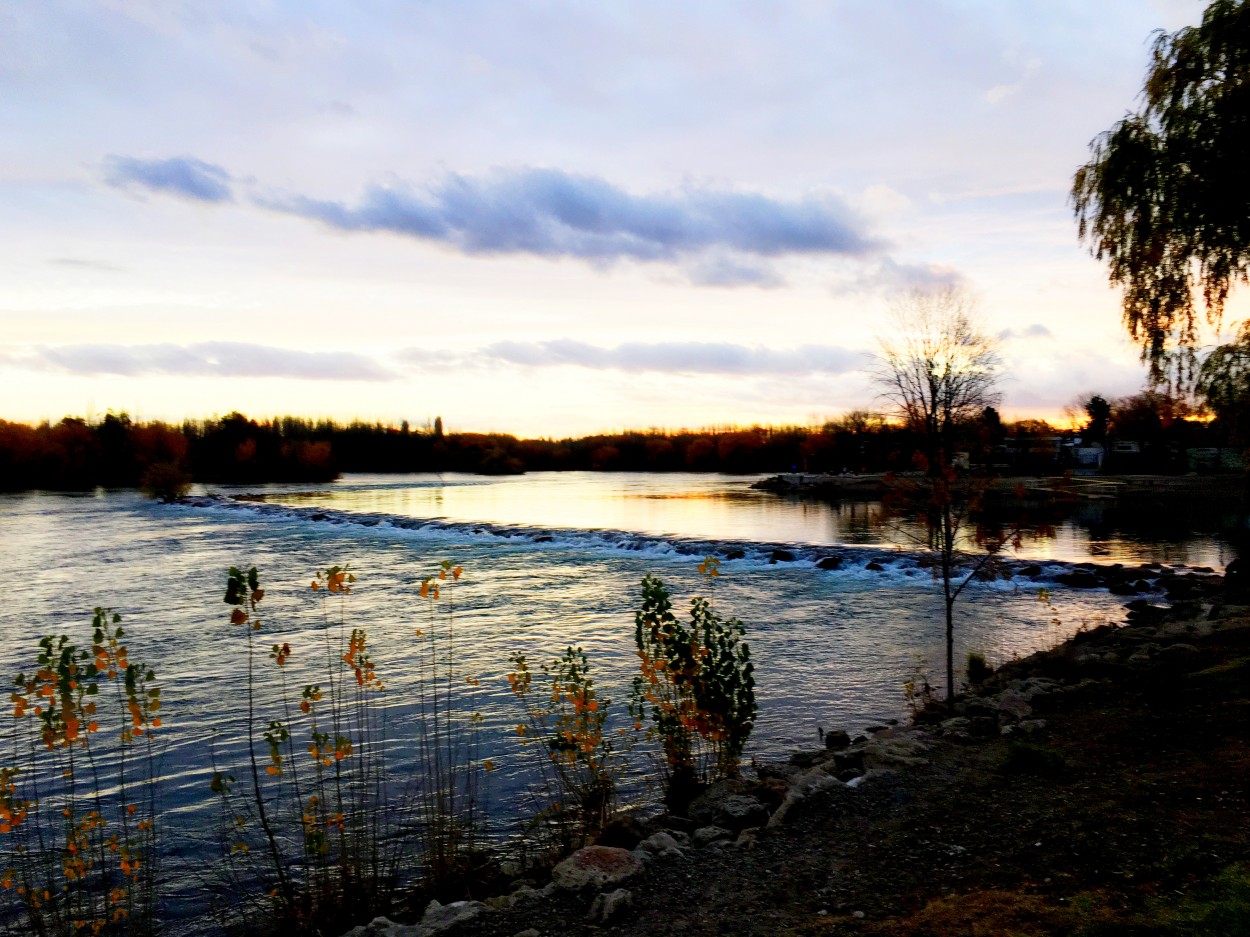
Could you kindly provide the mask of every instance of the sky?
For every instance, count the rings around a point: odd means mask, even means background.
[[[140,419],[290,414],[424,425],[440,415],[447,429],[558,436],[631,428],[810,423],[884,405],[870,379],[874,354],[910,290],[956,286],[975,298],[983,329],[1001,339],[1003,416],[1055,418],[1080,395],[1124,396],[1142,388],[1146,372],[1121,326],[1118,294],[1077,236],[1067,192],[1091,140],[1137,104],[1153,31],[1197,23],[1205,4],[1188,0],[863,0],[504,2],[465,0],[232,2],[12,0],[0,13],[0,418],[30,421],[125,411]]]

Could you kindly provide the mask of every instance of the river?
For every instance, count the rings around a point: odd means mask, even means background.
[[[622,703],[635,668],[632,622],[642,576],[653,573],[671,586],[681,608],[693,594],[710,594],[719,612],[743,619],[756,666],[760,714],[747,757],[768,758],[819,744],[819,729],[863,727],[905,715],[904,682],[919,670],[937,680],[943,671],[941,603],[932,578],[876,504],[830,505],[786,500],[749,489],[750,478],[698,474],[540,473],[516,477],[356,475],[320,487],[277,485],[218,490],[189,504],[161,505],[132,492],[0,495],[6,583],[0,614],[0,666],[11,675],[29,666],[39,635],[67,633],[89,644],[92,607],[109,606],[122,615],[133,657],[150,663],[164,689],[162,785],[175,873],[179,856],[202,859],[204,832],[212,824],[211,762],[236,760],[245,659],[222,597],[227,567],[258,567],[266,591],[262,643],[290,642],[292,685],[315,676],[322,621],[310,580],[318,569],[347,563],[358,579],[346,611],[352,624],[366,627],[385,691],[397,765],[404,766],[414,721],[412,648],[421,619],[420,582],[447,558],[465,569],[455,595],[459,670],[479,680],[483,751],[493,758],[494,819],[501,833],[514,826],[529,763],[513,732],[519,714],[504,678],[513,652],[544,660],[571,644],[584,648],[600,691]],[[1197,530],[1170,528],[1162,536],[1122,529],[1113,521],[1076,519],[1059,526],[1053,539],[1025,542],[1018,555],[1043,565],[1042,577],[973,584],[958,605],[957,660],[975,649],[995,663],[1057,643],[1078,629],[1121,619],[1121,600],[1102,590],[1068,590],[1049,579],[1072,563],[1157,561],[1219,568],[1234,555],[1218,524]],[[696,571],[703,555],[735,551],[713,583]],[[195,901],[194,889],[173,887],[165,914],[178,919]],[[814,560],[835,553],[845,558],[841,571],[819,570]],[[794,562],[772,562],[779,547],[794,553]]]

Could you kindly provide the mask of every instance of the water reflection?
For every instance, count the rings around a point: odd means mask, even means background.
[[[271,488],[268,500],[307,506],[321,504],[341,510],[397,515],[415,518],[582,530],[621,530],[657,536],[813,545],[894,546],[909,550],[924,542],[923,527],[888,518],[881,502],[826,503],[782,497],[748,487],[760,476],[569,472],[490,478],[463,475],[347,476],[331,487],[315,491]],[[1245,511],[1189,505],[1146,511],[1105,502],[1086,502],[1073,507],[1055,523],[1054,537],[1026,538],[1017,555],[1033,559],[1133,563],[1152,561],[1221,567],[1231,560],[1248,535]]]

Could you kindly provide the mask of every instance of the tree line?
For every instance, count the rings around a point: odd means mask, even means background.
[[[88,490],[98,487],[145,487],[161,495],[192,481],[210,483],[323,482],[343,472],[455,472],[502,474],[530,471],[654,471],[862,473],[910,471],[925,444],[922,429],[886,419],[882,414],[858,410],[820,425],[630,431],[565,438],[524,438],[502,433],[443,432],[441,419],[420,428],[357,421],[344,423],[287,416],[257,421],[241,414],[179,423],[141,422],[112,412],[95,423],[75,417],[34,425],[0,420],[0,490]],[[1048,473],[1065,467],[1055,454],[1054,438],[1083,434],[1083,441],[1135,440],[1143,444],[1132,471],[1183,470],[1186,447],[1233,445],[1238,426],[1194,417],[1193,411],[1161,391],[1147,391],[1115,401],[1091,394],[1073,406],[1074,430],[1061,430],[1041,420],[1003,421],[992,406],[959,423],[957,447],[969,453],[971,465],[1002,472]]]

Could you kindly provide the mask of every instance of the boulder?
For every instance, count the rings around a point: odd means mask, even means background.
[[[697,829],[693,835],[693,841],[696,846],[702,847],[714,842],[730,840],[734,838],[733,832],[722,827],[714,826],[707,826]]]
[[[1073,572],[1061,574],[1055,577],[1056,581],[1071,588],[1077,588],[1082,589],[1098,587],[1101,583],[1098,577],[1089,572],[1081,571],[1073,571]]]
[[[430,902],[420,922],[414,925],[406,925],[395,923],[384,917],[376,918],[368,924],[356,927],[343,937],[432,937],[464,922],[472,921],[491,910],[485,903],[476,901],[459,901],[444,905],[435,900]]]
[[[596,840],[595,845],[615,847],[631,850],[647,835],[647,830],[639,820],[630,814],[617,814],[609,820]]]
[[[864,568],[871,571],[880,572],[884,572],[884,566],[876,561],[871,561],[866,564]]]
[[[432,900],[420,921],[416,937],[426,937],[440,933],[462,923],[476,919],[489,911],[488,906],[479,901],[457,901],[444,905]]]
[[[687,812],[690,819],[698,826],[718,826],[734,831],[763,825],[767,821],[769,813],[764,804],[754,797],[737,791],[733,786],[723,782],[714,785],[694,799]]]
[[[620,884],[638,872],[642,867],[640,861],[627,850],[615,847],[593,845],[579,849],[552,869],[552,882],[559,890],[578,891],[589,888],[600,890],[607,886]]]
[[[870,771],[875,768],[899,768],[909,766],[926,764],[928,760],[925,756],[929,747],[914,736],[901,735],[887,738],[880,736],[874,737],[864,748],[864,765]]]
[[[1160,647],[1155,656],[1162,659],[1178,659],[1198,654],[1198,648],[1194,645],[1189,643],[1179,642]]]
[[[998,713],[1000,720],[1005,719],[1012,721],[1018,721],[1029,718],[1033,712],[1032,706],[1022,693],[1009,689],[1000,694],[998,701]]]
[[[865,773],[865,754],[862,748],[837,752],[834,757],[835,772],[838,777],[844,780]]]
[[[681,856],[685,853],[681,845],[673,835],[666,831],[659,831],[641,841],[638,845],[638,849],[653,855],[664,856]]]
[[[848,733],[844,730],[831,730],[825,734],[824,741],[827,750],[837,751],[849,747],[851,741]]]
[[[1236,558],[1226,566],[1224,577],[1224,589],[1229,598],[1238,599],[1250,599],[1250,576],[1240,558]]]
[[[774,549],[771,554],[769,562],[774,564],[778,562],[791,562],[795,561],[796,557],[794,553],[788,550],[782,549]]]
[[[841,568],[843,561],[841,556],[830,556],[820,558],[815,564],[817,568],[824,570],[837,570]]]

